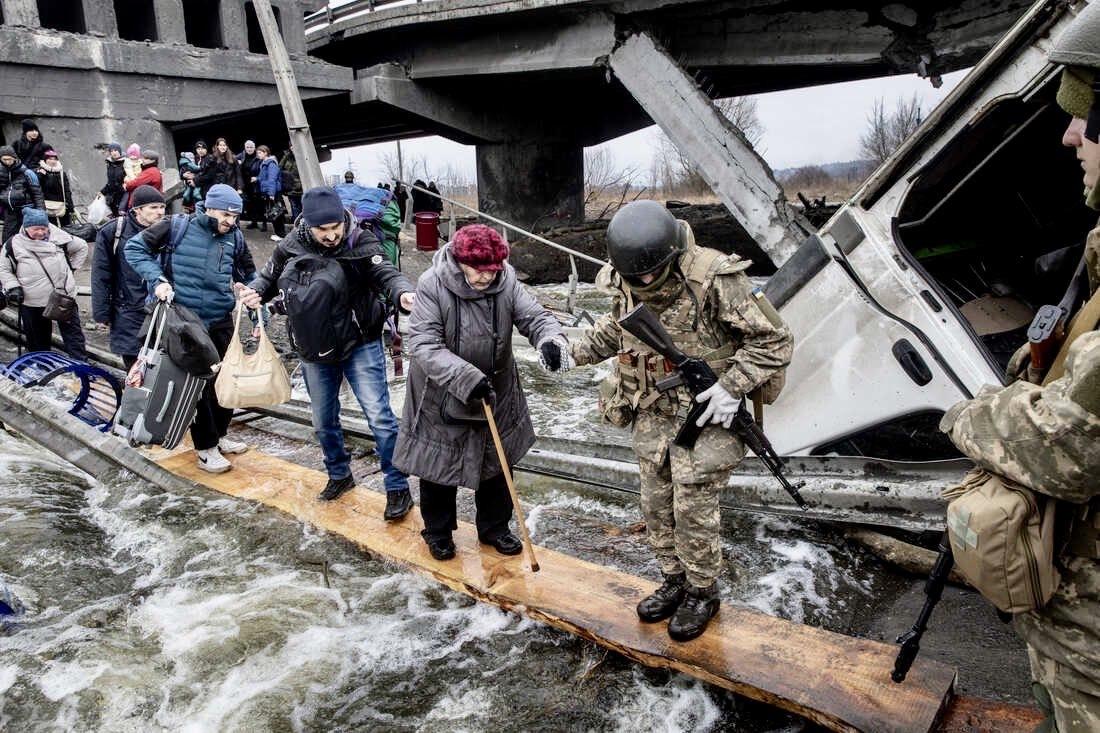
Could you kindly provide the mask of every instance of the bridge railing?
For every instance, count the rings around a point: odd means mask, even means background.
[[[385,6],[390,6],[402,4],[414,4],[414,0],[357,0],[335,8],[328,6],[324,9],[305,16],[305,31],[307,35],[341,20],[365,13],[369,13]],[[415,4],[419,4],[423,0],[415,0]]]

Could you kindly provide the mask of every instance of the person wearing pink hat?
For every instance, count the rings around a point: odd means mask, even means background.
[[[456,551],[451,532],[457,528],[456,495],[458,485],[475,488],[476,525],[480,541],[509,556],[521,553],[522,545],[509,526],[513,508],[502,468],[496,454],[482,403],[486,400],[493,408],[509,465],[521,459],[534,443],[535,435],[513,355],[512,332],[515,326],[539,352],[540,365],[547,371],[565,371],[572,365],[567,341],[556,318],[526,290],[507,261],[509,246],[498,233],[487,226],[476,224],[460,228],[452,241],[435,254],[432,265],[420,278],[406,338],[411,357],[402,425],[393,461],[403,472],[420,477],[421,513],[425,527],[422,533],[432,556],[439,561],[454,558]]]

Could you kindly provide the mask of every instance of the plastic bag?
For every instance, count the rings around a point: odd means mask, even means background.
[[[107,220],[111,215],[111,210],[105,199],[101,196],[97,196],[88,207],[88,214],[87,219],[89,223],[98,226]]]
[[[234,334],[224,357],[215,382],[215,391],[218,402],[223,408],[246,408],[278,405],[290,400],[291,390],[289,377],[266,333],[262,318],[258,319],[259,338],[256,350],[253,354],[246,354],[240,339],[240,323],[243,306],[239,301],[235,316]]]

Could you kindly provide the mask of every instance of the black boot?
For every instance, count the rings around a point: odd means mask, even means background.
[[[393,521],[401,518],[408,514],[414,504],[409,489],[402,489],[404,490],[387,491],[387,504],[384,513],[384,519],[388,521]]]
[[[487,544],[492,546],[500,553],[504,555],[519,555],[523,550],[523,546],[519,538],[510,532],[506,533],[492,540],[478,540],[483,544]]]
[[[329,501],[334,500],[350,489],[354,488],[356,482],[351,474],[341,479],[330,479],[319,496],[320,500]]]
[[[689,586],[684,599],[673,615],[668,626],[669,637],[677,641],[686,641],[696,638],[704,632],[711,618],[717,613],[720,603],[718,593],[717,583],[712,583],[708,588]]]
[[[638,616],[643,622],[650,623],[661,621],[672,616],[683,599],[687,586],[685,573],[681,573],[664,576],[664,582],[651,594],[638,603],[636,608]]]
[[[444,538],[431,538],[425,537],[425,541],[428,547],[430,553],[434,559],[441,561],[449,560],[455,557],[456,549],[452,538],[448,536]]]

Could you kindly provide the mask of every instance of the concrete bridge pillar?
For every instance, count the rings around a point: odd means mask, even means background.
[[[791,256],[812,228],[787,202],[784,192],[768,165],[741,133],[698,87],[692,77],[651,36],[643,32],[630,36],[610,55],[609,62],[615,76],[702,176],[747,232],[771,258],[777,268]]]
[[[83,0],[82,5],[86,29],[89,34],[95,34],[110,38],[118,38],[118,27],[114,3],[100,0]]]
[[[41,24],[36,0],[1,0],[0,4],[3,10],[4,24],[31,27],[37,27]]]
[[[248,41],[246,17],[243,0],[222,0],[220,6],[222,41],[225,48],[248,51]]]
[[[183,5],[181,0],[154,0],[154,7],[156,22],[156,29],[159,42],[185,44],[187,40]]]
[[[517,141],[478,144],[476,150],[477,180],[480,210],[527,229],[557,225],[584,223],[583,147],[575,143],[534,139],[530,141]]]
[[[307,53],[304,25],[304,16],[298,2],[280,3],[279,21],[287,51],[293,55],[303,55]]]

